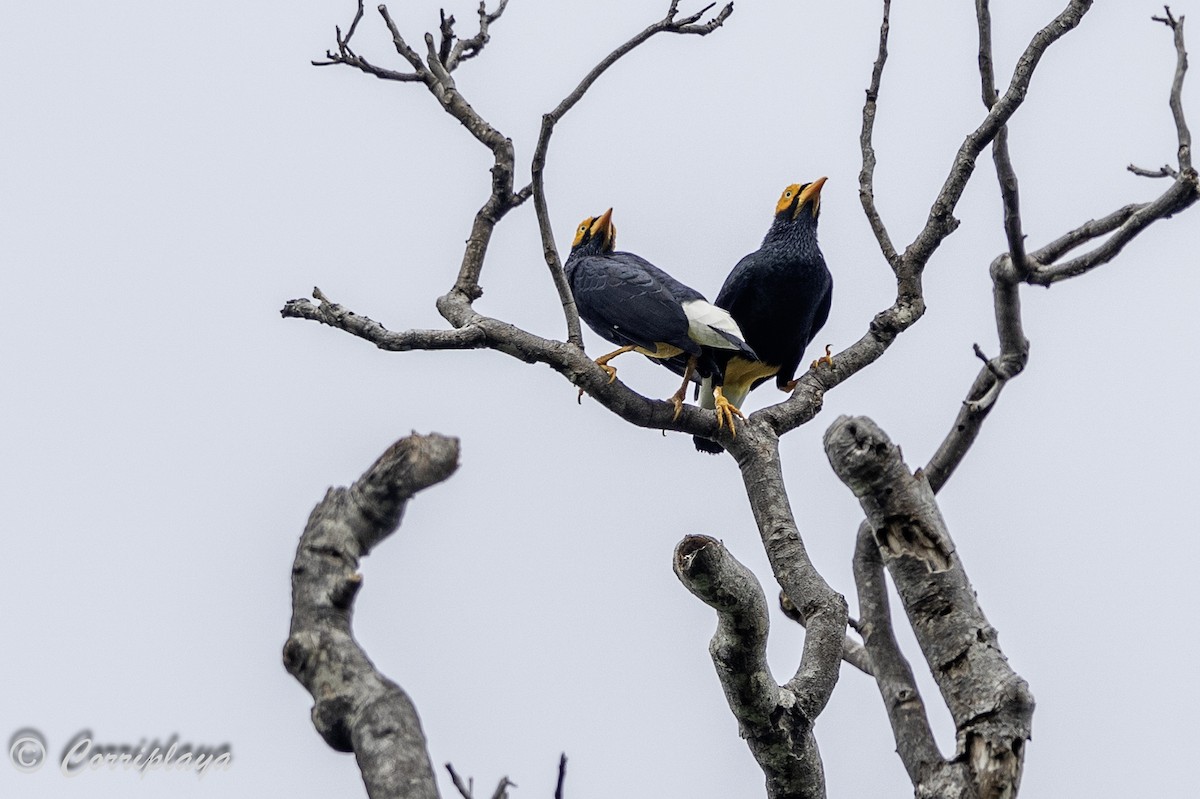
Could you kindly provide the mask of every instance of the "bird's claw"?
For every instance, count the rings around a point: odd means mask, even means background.
[[[665,401],[672,403],[674,410],[672,420],[675,423],[681,414],[684,403],[684,397],[686,394],[687,383],[678,391]]]
[[[608,384],[612,384],[616,380],[617,369],[605,363],[596,363],[608,376]]]
[[[833,364],[831,345],[826,344],[825,347],[825,355],[813,361],[811,365],[811,369],[817,369],[820,364],[827,364],[832,370]]]
[[[743,413],[734,405],[722,396],[718,395],[715,399],[715,409],[718,425],[718,429],[722,429],[726,423],[728,423],[732,437],[736,438],[736,429],[734,419],[737,418],[745,419]]]

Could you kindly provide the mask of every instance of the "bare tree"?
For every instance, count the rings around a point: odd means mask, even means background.
[[[717,539],[689,535],[674,550],[674,571],[689,590],[717,612],[719,626],[709,649],[729,706],[765,777],[768,797],[824,797],[824,773],[812,727],[835,689],[842,661],[873,675],[890,718],[897,747],[917,796],[1009,797],[1017,794],[1035,704],[1029,686],[1008,664],[978,601],[934,497],[962,461],[1005,386],[1025,369],[1030,349],[1022,328],[1020,293],[1023,285],[1049,286],[1105,265],[1149,225],[1192,206],[1200,191],[1180,95],[1187,66],[1183,21],[1168,9],[1153,19],[1171,31],[1178,60],[1169,98],[1178,141],[1176,164],[1153,170],[1130,165],[1132,173],[1167,181],[1167,188],[1152,202],[1129,204],[1030,250],[1022,230],[1019,183],[1008,151],[1007,122],[1019,111],[1042,56],[1081,22],[1091,0],[1072,0],[1030,40],[1002,93],[996,88],[988,0],[976,0],[979,75],[984,112],[977,128],[965,134],[919,234],[899,250],[875,204],[873,131],[888,52],[890,1],[884,0],[878,48],[862,113],[860,197],[866,217],[896,283],[895,300],[869,320],[860,340],[800,377],[790,398],[751,414],[734,434],[707,411],[687,405],[676,419],[671,403],[646,398],[610,378],[583,351],[578,317],[551,229],[544,180],[553,130],[609,66],[660,33],[705,36],[718,30],[733,12],[733,4],[685,15],[670,1],[666,14],[602,59],[559,105],[544,115],[526,186],[517,187],[513,143],[479,114],[457,88],[453,74],[463,62],[481,55],[508,1],[490,10],[481,2],[473,36],[460,38],[455,17],[442,14],[436,33],[424,35],[424,54],[410,46],[385,5],[377,8],[406,69],[380,67],[353,49],[353,38],[365,14],[361,0],[351,23],[319,65],[344,65],[387,81],[419,83],[493,155],[490,196],[476,214],[455,283],[436,303],[448,329],[393,331],[330,300],[321,292],[285,303],[282,316],[317,321],[353,334],[386,350],[493,349],[527,362],[544,362],[630,424],[717,439],[737,462],[785,612],[807,628],[797,671],[782,682],[772,676],[765,657],[768,605],[762,584]],[[866,418],[838,418],[825,433],[825,450],[836,473],[860,500],[866,518],[858,531],[854,568],[861,619],[848,619],[846,600],[828,584],[809,559],[782,480],[779,438],[816,417],[825,394],[879,359],[925,312],[922,275],[932,255],[959,224],[954,212],[983,151],[990,147],[1003,207],[1007,249],[990,263],[999,353],[990,357],[976,344],[981,367],[943,441],[929,462],[913,472],[879,425]],[[313,723],[332,748],[356,753],[370,797],[439,795],[415,709],[404,691],[378,673],[350,635],[350,613],[359,582],[357,560],[396,528],[405,503],[416,491],[447,478],[458,464],[456,440],[415,434],[394,444],[351,488],[331,491],[309,518],[293,571],[294,616],[284,656],[288,669],[314,695]],[[566,319],[564,340],[546,339],[474,310],[492,231],[509,212],[533,198],[548,270]],[[896,645],[883,574],[885,566],[956,727],[955,752],[939,752],[909,663]],[[451,768],[454,785],[465,798],[474,792]],[[504,778],[492,795],[505,796],[510,783]],[[566,759],[560,764],[558,794],[562,795]]]

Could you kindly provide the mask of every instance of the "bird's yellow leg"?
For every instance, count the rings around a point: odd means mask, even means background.
[[[733,437],[736,437],[736,430],[734,422],[734,417],[740,418],[744,420],[745,417],[737,406],[727,400],[723,395],[722,387],[719,386],[714,389],[715,411],[717,416],[718,428],[722,428],[727,421]]]
[[[609,361],[621,354],[639,349],[633,345],[628,345],[594,360],[595,364],[605,371],[609,378],[608,383],[611,384],[616,378],[617,371],[615,367],[608,365]],[[577,403],[581,403],[584,389],[580,387],[577,397]]]
[[[816,369],[822,363],[826,364],[831,368],[833,367],[833,363],[831,349],[831,345],[825,345],[825,355],[813,361],[811,365],[811,369]]]
[[[682,384],[679,390],[668,399],[673,405],[675,410],[672,419],[673,423],[677,419],[681,412],[685,396],[693,373],[697,363],[697,356],[692,356],[688,361],[685,370]]]
[[[615,381],[617,372],[616,368],[608,365],[608,362],[617,356],[637,349],[636,345],[627,345],[599,358],[595,359],[595,364],[607,373],[609,377],[608,383]]]

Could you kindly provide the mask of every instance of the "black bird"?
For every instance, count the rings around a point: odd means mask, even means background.
[[[775,217],[759,249],[742,258],[730,273],[715,300],[716,305],[729,311],[757,356],[757,361],[736,353],[719,353],[717,367],[724,375],[724,397],[704,380],[701,389],[701,408],[720,407],[722,399],[739,409],[749,392],[772,376],[778,388],[788,393],[795,389],[795,374],[804,351],[827,320],[831,305],[832,278],[816,240],[820,207],[820,192],[827,179],[822,177],[810,183],[788,185],[776,206]],[[717,454],[724,448],[707,438],[693,437],[698,450]],[[827,347],[825,356],[817,360],[833,365]]]
[[[599,217],[588,217],[578,226],[570,254],[564,268],[581,318],[598,334],[620,348],[595,360],[613,381],[617,371],[608,362],[624,352],[637,351],[665,365],[673,359],[685,359],[683,386],[671,398],[677,418],[694,371],[720,391],[721,378],[717,364],[717,353],[736,354],[754,360],[754,351],[746,345],[741,332],[730,313],[706,301],[704,296],[633,253],[614,251],[616,234],[611,208]],[[732,417],[718,416],[718,422],[733,424]]]

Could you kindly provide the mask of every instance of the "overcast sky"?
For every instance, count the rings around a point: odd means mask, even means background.
[[[415,698],[436,765],[451,761],[486,794],[507,773],[516,799],[551,797],[559,752],[569,754],[568,798],[761,796],[762,777],[728,712],[706,651],[715,616],[680,585],[669,568],[674,544],[688,532],[717,535],[766,581],[770,575],[733,460],[697,455],[689,438],[629,427],[550,370],[493,353],[384,353],[344,333],[277,314],[284,301],[320,287],[331,298],[394,329],[443,326],[433,301],[453,283],[472,215],[487,195],[489,155],[417,85],[386,84],[343,67],[310,67],[352,18],[354,2],[65,2],[5,4],[0,32],[9,75],[0,83],[3,415],[0,466],[4,519],[0,740],[28,724],[44,734],[53,761],[82,729],[107,745],[170,737],[233,750],[230,770],[206,774],[18,772],[0,763],[0,795],[30,797],[169,797],[359,796],[363,791],[353,758],[329,750],[309,723],[310,698],[279,662],[288,627],[290,565],[306,516],[329,486],[350,483],[394,440],[414,429],[462,437],[460,473],[415,499],[399,532],[366,561],[354,629],[376,664]],[[942,509],[988,618],[1038,703],[1021,796],[1180,796],[1192,792],[1199,733],[1197,578],[1195,371],[1200,211],[1193,209],[1146,232],[1115,263],[1065,285],[1023,292],[1031,364],[1005,392],[969,458],[941,494]],[[561,249],[580,219],[613,206],[620,242],[712,297],[737,259],[758,246],[782,188],[826,174],[820,239],[835,280],[834,307],[819,342],[848,347],[895,290],[857,202],[861,105],[877,43],[879,3],[745,2],[712,37],[657,37],[616,65],[558,127],[549,159],[547,193]],[[1044,58],[1010,136],[1031,246],[1166,187],[1123,169],[1175,162],[1174,130],[1166,103],[1175,54],[1154,2],[1101,3]],[[928,266],[928,315],[871,368],[829,394],[822,415],[783,441],[786,477],[801,532],[818,569],[855,605],[850,560],[860,509],[826,464],[819,437],[839,413],[872,415],[917,467],[937,448],[979,366],[970,346],[996,353],[987,265],[1004,246],[994,175],[986,153],[957,213],[964,222]],[[915,236],[962,138],[982,117],[969,3],[898,4],[876,131],[879,205],[898,245]],[[463,95],[515,143],[524,181],[539,122],[597,60],[664,12],[668,2],[513,0],[485,54],[456,73]],[[847,667],[817,728],[830,796],[911,796],[873,680]],[[478,309],[544,335],[562,337],[562,317],[542,260],[531,203],[502,222],[487,261]],[[1017,55],[1059,4],[996,4],[997,71],[1005,84]],[[780,682],[795,671],[803,633],[776,612],[769,657]],[[661,399],[678,385],[667,371],[631,357],[618,364],[628,386]],[[361,23],[357,49],[377,63],[402,67],[372,10]],[[413,0],[392,8],[411,43],[437,24],[437,3]],[[953,728],[914,646],[909,645],[944,751],[953,748]],[[767,387],[747,401],[750,411],[783,398]],[[470,30],[471,2],[450,7]],[[1184,98],[1200,126],[1194,82]]]

